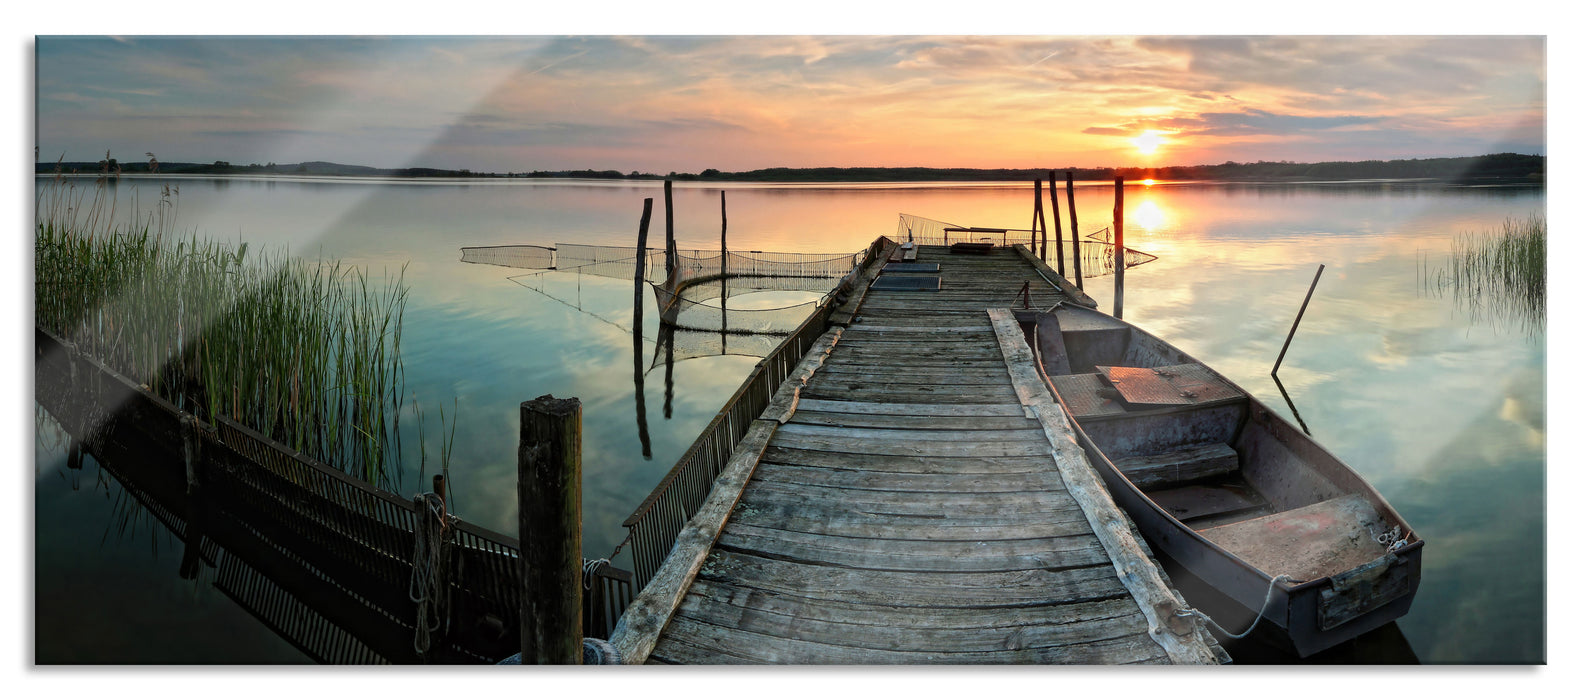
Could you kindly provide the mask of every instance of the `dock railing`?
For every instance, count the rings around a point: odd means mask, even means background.
[[[226,417],[218,417],[195,435],[202,466],[203,507],[222,511],[244,527],[249,539],[300,567],[299,584],[342,589],[371,615],[388,619],[408,634],[416,631],[417,609],[410,595],[419,510],[412,500],[377,488],[290,448]],[[86,442],[139,440],[149,464],[128,477],[178,485],[192,482],[194,475],[182,473],[183,411],[40,328],[35,332],[37,399],[62,425]],[[494,662],[516,652],[515,635],[491,633],[478,625],[514,632],[521,608],[520,542],[515,538],[456,519],[447,530],[455,569],[448,578],[450,633],[438,640],[435,660],[443,662]],[[587,567],[583,626],[587,635],[607,637],[635,593],[631,574],[604,563]],[[197,506],[170,488],[169,503],[161,504],[169,517]],[[410,636],[384,658],[397,663],[418,661],[400,650],[412,648]],[[174,454],[154,455],[155,450],[174,450]]]
[[[859,271],[878,254],[885,239],[879,238],[854,262],[852,269],[799,327],[753,368],[748,376],[655,488],[623,523],[630,533],[633,574],[638,592],[645,587],[668,555],[684,525],[697,513],[731,454],[752,423],[767,407],[776,390],[828,327],[830,314],[851,290]]]

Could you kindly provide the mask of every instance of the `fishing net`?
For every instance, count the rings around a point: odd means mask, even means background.
[[[722,256],[718,250],[676,250],[676,287],[683,288],[693,281],[728,276],[782,278],[838,279],[855,267],[863,253],[795,253],[760,251],[728,252]],[[635,276],[638,253],[635,247],[606,246],[560,243],[553,247],[518,245],[462,248],[462,262],[499,265],[524,269],[572,271],[616,279],[631,279]],[[660,285],[666,280],[665,255],[663,249],[645,248],[644,279]]]
[[[1081,241],[1082,270],[1084,278],[1113,274],[1115,270],[1114,249],[1111,227],[1104,227],[1087,235],[1086,239]],[[1125,247],[1125,267],[1129,269],[1159,259],[1154,255]]]
[[[965,242],[987,242],[1002,246],[1021,244],[1032,245],[1036,232],[1021,229],[971,228],[908,214],[901,212],[895,237],[897,242],[912,242],[922,245],[946,245]]]
[[[542,246],[524,245],[509,245],[505,246],[468,247],[462,248],[462,262],[494,265],[526,269],[548,269],[554,266],[554,249]]]

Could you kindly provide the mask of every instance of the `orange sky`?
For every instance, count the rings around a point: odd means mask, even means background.
[[[40,160],[98,160],[107,149],[128,159],[151,151],[164,161],[294,162],[320,160],[385,167],[423,166],[497,172],[584,168],[666,173],[790,166],[1068,167],[1191,164],[1265,160],[1321,161],[1476,155],[1495,152],[1545,153],[1546,69],[1543,37],[1076,37],[756,36],[583,38],[38,38],[37,122]],[[1133,140],[1150,129],[1163,137],[1155,153],[1144,155]]]

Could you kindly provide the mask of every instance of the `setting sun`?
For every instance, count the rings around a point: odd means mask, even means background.
[[[1140,153],[1147,155],[1155,153],[1159,147],[1164,141],[1162,132],[1153,130],[1148,130],[1131,140]]]

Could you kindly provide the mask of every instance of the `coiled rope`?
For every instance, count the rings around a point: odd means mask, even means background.
[[[430,648],[434,631],[448,632],[451,591],[448,583],[453,551],[453,525],[458,518],[447,513],[444,499],[435,493],[425,493],[414,496],[414,503],[418,512],[414,533],[413,569],[409,587],[409,597],[417,606],[417,618],[415,626],[414,648],[420,656],[426,654]]]
[[[1242,639],[1251,633],[1262,619],[1272,599],[1276,584],[1282,581],[1291,581],[1292,577],[1282,574],[1271,579],[1264,601],[1248,628],[1239,634],[1233,634],[1226,630],[1205,613],[1195,608],[1186,608],[1175,613],[1176,617],[1186,617],[1195,616],[1199,617],[1216,630],[1221,635],[1229,639]]]

